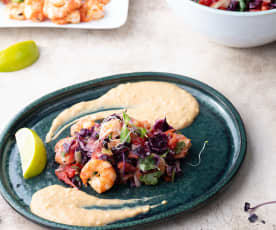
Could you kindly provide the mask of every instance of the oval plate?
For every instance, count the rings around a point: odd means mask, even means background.
[[[242,164],[246,151],[246,135],[241,117],[231,103],[222,95],[207,85],[190,78],[178,75],[166,73],[144,73],[121,74],[94,80],[64,88],[41,98],[28,106],[13,119],[2,134],[0,140],[0,189],[3,197],[16,211],[31,220],[45,226],[64,229],[113,229],[133,226],[156,221],[189,211],[210,199],[230,182]],[[33,129],[44,139],[52,121],[59,112],[75,103],[85,100],[89,100],[97,98],[119,84],[127,82],[144,81],[163,81],[173,83],[186,90],[196,97],[200,104],[200,113],[192,125],[180,131],[192,140],[193,145],[187,158],[182,163],[183,174],[173,183],[162,182],[155,186],[142,186],[138,188],[131,188],[125,185],[115,186],[108,192],[102,195],[98,195],[91,189],[82,189],[88,193],[105,198],[130,198],[155,197],[154,204],[167,200],[167,204],[154,208],[148,213],[100,227],[82,227],[65,225],[45,220],[31,213],[29,206],[32,194],[43,187],[54,184],[62,184],[56,177],[54,173],[55,166],[53,149],[56,141],[46,145],[48,156],[48,163],[46,169],[41,175],[29,180],[23,180],[19,154],[15,144],[14,134],[20,127],[28,127]],[[186,162],[196,163],[199,152],[205,140],[208,140],[208,144],[202,156],[201,164],[197,167],[190,167]],[[68,135],[70,131],[66,130],[63,136]]]

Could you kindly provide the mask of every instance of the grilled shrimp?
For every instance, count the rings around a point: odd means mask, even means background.
[[[107,161],[96,159],[91,159],[91,160],[87,162],[85,166],[81,169],[80,177],[84,185],[88,184],[86,183],[88,182],[93,189],[98,193],[102,193],[108,190],[114,185],[116,178],[116,173],[114,169],[111,164]]]
[[[98,0],[98,2],[105,5],[109,3],[111,1],[109,0]]]
[[[97,20],[102,18],[104,17],[104,13],[103,4],[99,3],[98,0],[85,0],[85,1],[81,7],[80,11],[81,19],[82,22],[88,22],[93,20]]]
[[[88,129],[92,128],[95,124],[96,123],[92,120],[88,118],[84,118],[82,119],[81,119],[71,127],[70,134],[71,132],[71,136],[72,136],[76,135],[74,134],[80,132],[81,129]]]
[[[7,5],[8,9],[9,17],[11,19],[20,20],[24,20],[26,19],[24,13],[24,3],[11,3]]]
[[[80,11],[78,10],[74,10],[65,17],[61,19],[53,19],[52,21],[57,24],[76,24],[80,23]],[[75,132],[74,130],[73,132]],[[71,134],[72,136],[72,133]]]
[[[25,0],[24,2],[25,6],[24,10],[24,14],[26,18],[36,22],[38,22],[42,21],[47,18],[44,16],[43,11],[44,0]]]
[[[60,140],[59,140],[55,146],[55,153],[56,151],[55,160],[56,162],[62,165],[66,165],[71,164],[75,161],[74,153],[74,149],[73,148],[69,148],[69,150],[66,150],[66,145],[70,146],[74,138],[70,137],[66,137],[68,138],[64,138]]]
[[[53,20],[58,19],[62,19],[64,18],[69,14],[76,9],[80,8],[81,4],[81,0],[45,0],[43,9],[43,13],[50,19]]]
[[[133,118],[131,118],[131,120],[135,126],[141,127],[149,130],[151,128],[151,124],[147,121],[140,121]]]
[[[122,126],[122,121],[119,119],[114,119],[107,121],[101,124],[100,135],[99,133],[100,139],[103,139],[109,136],[110,135],[112,135],[112,138],[115,138],[120,135],[121,130]]]

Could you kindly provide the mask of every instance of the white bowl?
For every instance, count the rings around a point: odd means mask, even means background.
[[[167,0],[170,7],[179,15],[183,18],[185,23],[191,26],[192,28],[213,41],[230,47],[234,47],[243,48],[260,46],[272,42],[276,40],[276,27],[274,27],[276,20],[276,9],[266,11],[254,12],[235,12],[215,9],[201,5],[191,0]]]

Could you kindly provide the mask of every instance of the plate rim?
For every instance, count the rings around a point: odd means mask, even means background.
[[[172,79],[181,80],[196,86],[201,89],[208,92],[213,97],[217,99],[224,104],[225,108],[227,108],[237,123],[237,127],[240,134],[239,151],[237,160],[234,166],[225,178],[210,189],[204,197],[199,197],[196,203],[192,202],[189,206],[183,204],[176,208],[150,217],[129,222],[111,224],[98,227],[86,227],[61,224],[38,217],[30,212],[26,212],[26,210],[19,205],[17,203],[9,192],[5,188],[2,180],[0,177],[0,193],[3,198],[16,212],[35,223],[47,227],[62,229],[73,229],[71,230],[80,229],[100,230],[107,229],[119,229],[129,227],[139,226],[155,222],[160,222],[172,217],[194,210],[208,202],[227,188],[237,174],[245,159],[247,148],[247,138],[244,123],[238,111],[232,103],[222,94],[207,84],[195,79],[183,75],[163,72],[135,72],[131,73],[116,74],[87,81],[71,85],[49,93],[37,99],[26,106],[17,113],[7,124],[0,135],[0,156],[6,144],[6,140],[10,130],[22,116],[35,107],[47,100],[54,98],[70,91],[84,87],[91,87],[91,85],[96,85],[107,81],[123,79],[133,77],[133,81],[142,81],[142,79],[136,80],[135,78],[142,78],[146,81],[147,80],[146,76],[154,77],[160,77],[166,80]],[[163,81],[159,78],[155,80],[151,79],[151,81]]]

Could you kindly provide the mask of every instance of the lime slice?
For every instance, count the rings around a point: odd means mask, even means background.
[[[35,131],[32,130],[27,128],[22,128],[17,131],[15,135],[16,139],[16,142],[20,153],[22,169],[23,171],[23,177],[26,179],[39,175],[43,170],[45,167],[47,160],[47,155],[45,147],[42,141]]]
[[[39,51],[37,46],[35,42],[33,41],[25,41],[13,45],[4,50],[0,51],[0,72],[8,72],[17,71],[25,68],[33,64],[39,57]]]

